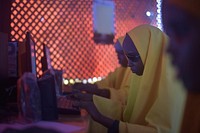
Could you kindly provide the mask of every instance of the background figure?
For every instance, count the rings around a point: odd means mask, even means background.
[[[92,101],[93,99],[93,94],[100,99],[104,99],[108,104],[102,104],[101,103],[100,108],[105,108],[105,112],[107,112],[107,116],[111,117],[112,118],[118,118],[121,116],[121,112],[117,112],[113,113],[113,111],[109,111],[111,107],[112,108],[119,107],[120,105],[120,108],[125,106],[126,105],[127,97],[127,93],[130,86],[130,81],[132,73],[128,65],[127,57],[125,55],[123,50],[122,45],[124,38],[125,37],[121,37],[117,39],[117,41],[114,46],[118,59],[120,66],[116,68],[113,72],[110,72],[106,78],[93,84],[80,84],[80,83],[73,85],[74,90],[86,91],[88,93],[83,95],[81,94],[83,93],[76,94],[76,97],[78,97],[85,100],[89,100]],[[107,128],[104,127],[100,124],[92,120],[90,122],[90,130],[92,133],[95,129],[96,130],[100,132],[106,132]],[[113,100],[108,100],[107,98],[111,99]]]
[[[96,96],[95,94],[93,97],[93,101],[82,101],[76,104],[87,110],[93,119],[107,128],[109,133],[113,132],[118,133],[116,132],[124,133],[133,132],[137,133],[150,132],[177,132],[181,117],[181,112],[176,109],[181,110],[184,102],[184,93],[174,93],[173,89],[169,89],[177,82],[173,79],[171,74],[174,72],[170,69],[170,64],[168,64],[168,58],[165,53],[165,49],[167,42],[167,36],[161,31],[157,28],[149,25],[141,25],[128,32],[123,43],[124,52],[128,58],[129,65],[133,73],[129,90],[128,91],[127,103],[124,107],[116,103],[111,100]],[[90,132],[101,132],[98,128],[93,127],[93,130]],[[178,84],[176,87],[177,89],[183,87]],[[116,115],[114,117],[109,115],[112,113]]]
[[[120,37],[117,41],[115,45],[114,45],[117,55],[120,66],[115,69],[114,72],[110,72],[106,78],[93,84],[88,84],[76,83],[71,87],[75,90],[86,91],[89,95],[86,96],[86,93],[85,96],[85,97],[81,95],[81,93],[80,92],[79,97],[83,97],[89,100],[90,98],[92,101],[92,95],[90,95],[90,94],[94,94],[115,100],[117,100],[125,104],[126,99],[127,95],[127,91],[130,85],[131,72],[130,67],[129,69],[127,65],[128,63],[126,56],[124,54],[122,47],[122,43],[124,39],[124,37]]]
[[[184,117],[181,132],[188,133],[195,133],[200,132],[200,105],[199,107],[200,101],[200,89],[199,85],[200,79],[199,74],[200,76],[200,71],[199,67],[200,63],[198,58],[200,57],[200,0],[163,0],[162,8],[163,10],[162,12],[164,28],[166,32],[169,36],[171,41],[169,46],[168,51],[172,56],[172,62],[177,68],[177,77],[182,80],[188,92],[187,96],[187,100],[186,104]]]
[[[110,99],[114,100],[118,100],[119,101],[124,105],[127,99],[126,99],[128,94],[127,93],[130,86],[130,81],[132,73],[129,67],[128,66],[128,62],[127,58],[124,53],[122,46],[122,45],[124,38],[125,37],[120,37],[117,41],[115,45],[114,45],[116,53],[117,53],[118,61],[120,65],[119,67],[114,70],[114,72],[109,73],[107,77],[104,79],[100,81],[95,83],[100,88],[107,88],[110,92]]]

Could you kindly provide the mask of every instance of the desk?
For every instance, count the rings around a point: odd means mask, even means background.
[[[0,123],[0,133],[2,133],[4,129],[9,128],[17,129],[17,130],[29,127],[34,126],[42,127],[48,129],[53,129],[59,131],[59,133],[87,133],[89,125],[89,117],[87,113],[86,114],[84,110],[82,111],[80,116],[74,115],[59,115],[59,119],[56,121],[41,121],[34,123],[28,124],[17,122],[17,121],[11,124],[6,124]]]

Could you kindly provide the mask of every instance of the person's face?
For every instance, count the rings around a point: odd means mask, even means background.
[[[121,66],[126,67],[128,66],[128,61],[126,57],[122,48],[122,47],[118,41],[117,41],[115,45],[114,45],[117,55],[119,63]]]
[[[139,54],[133,42],[129,36],[127,34],[124,40],[123,45],[124,52],[126,56],[128,59],[128,65],[131,69],[132,72],[135,73],[140,76],[141,75],[143,74],[144,66],[141,59]]]
[[[200,79],[199,77],[200,73],[199,65],[200,49],[200,31],[199,20],[195,19],[185,12],[178,8],[173,6],[168,5],[166,0],[163,3],[163,10],[162,12],[164,29],[170,38],[170,43],[168,48],[168,52],[172,55],[172,63],[177,67],[178,73],[178,77],[183,80],[184,83],[187,88],[188,89],[192,90],[196,90],[198,86]]]

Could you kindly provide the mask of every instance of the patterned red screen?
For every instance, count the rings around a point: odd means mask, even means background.
[[[93,35],[92,0],[29,0],[22,0],[24,1],[16,0],[12,4],[11,11],[12,9],[11,20],[11,41],[24,41],[26,31],[30,31],[34,38],[37,44],[36,47],[37,52],[36,54],[37,62],[36,60],[38,76],[42,74],[42,65],[40,61],[43,54],[43,50],[42,43],[45,43],[50,49],[51,59],[51,63],[54,68],[60,70],[62,69],[64,73],[63,76],[66,79],[78,79],[82,80],[96,77],[104,77],[111,71],[112,71],[119,66],[113,45],[102,45],[96,44],[93,40]],[[128,31],[138,25],[146,23],[155,25],[156,21],[156,0],[114,0],[115,4],[115,36],[114,43],[118,37],[124,35]],[[152,13],[151,17],[146,16],[146,11],[151,11]]]

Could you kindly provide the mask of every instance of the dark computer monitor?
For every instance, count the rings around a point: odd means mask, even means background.
[[[48,47],[43,43],[42,46],[43,44],[43,50],[44,56],[41,58],[42,70],[44,72],[49,69],[52,69],[50,55],[50,51]]]
[[[30,72],[36,75],[37,75],[36,62],[36,52],[35,48],[36,44],[30,32],[28,32],[26,33],[25,44],[22,45],[24,45],[24,49],[25,53],[24,51],[21,55],[21,62],[20,62],[22,66],[21,67],[21,74],[25,73],[26,72]]]
[[[31,34],[29,33],[31,32],[27,32],[26,37],[26,42],[27,48],[26,46],[27,50],[26,48],[27,56],[27,62],[28,62],[27,66],[27,70],[30,72],[31,72],[36,75],[37,74],[36,63],[36,53],[35,48],[36,44]]]

